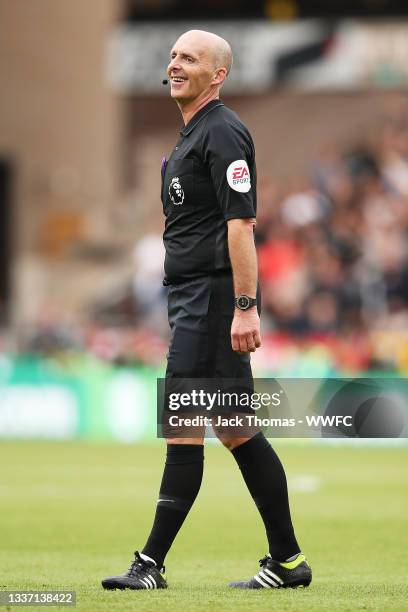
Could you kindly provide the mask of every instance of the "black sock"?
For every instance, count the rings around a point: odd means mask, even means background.
[[[300,551],[294,532],[290,513],[286,477],[283,467],[276,453],[262,433],[258,433],[251,439],[231,451],[238,464],[248,488],[258,508],[264,523],[268,540],[270,554],[275,560],[283,561],[294,555]]]
[[[154,559],[159,568],[163,565],[163,561],[186,517],[199,491],[203,473],[204,445],[170,444],[167,448],[167,455],[156,511],[153,527],[142,553]]]

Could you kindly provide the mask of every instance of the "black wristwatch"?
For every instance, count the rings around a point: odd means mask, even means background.
[[[235,307],[239,309],[240,310],[245,311],[252,307],[257,305],[257,300],[248,296],[244,294],[241,294],[235,298]]]

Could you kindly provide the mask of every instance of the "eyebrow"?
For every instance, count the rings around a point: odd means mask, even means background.
[[[191,57],[197,59],[199,59],[199,55],[195,53],[187,52],[180,52],[180,56],[181,55],[185,57]],[[174,47],[170,52],[170,56],[174,53],[178,54],[177,53],[177,51]]]

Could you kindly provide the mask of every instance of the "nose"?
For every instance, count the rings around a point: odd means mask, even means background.
[[[175,57],[171,59],[167,69],[167,74],[170,75],[171,71],[174,69],[180,69],[179,61],[177,56],[175,56]]]

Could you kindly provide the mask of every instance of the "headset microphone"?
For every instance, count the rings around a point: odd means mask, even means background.
[[[169,83],[168,79],[163,79],[162,82],[163,85],[167,85]]]

